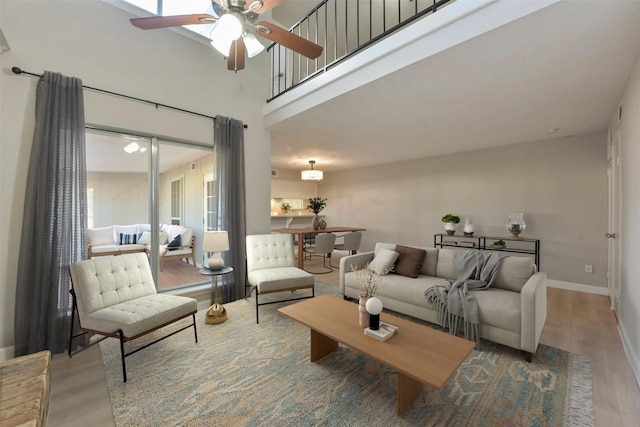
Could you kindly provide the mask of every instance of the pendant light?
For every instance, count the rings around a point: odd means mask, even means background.
[[[323,178],[323,171],[314,169],[315,162],[316,161],[313,160],[309,161],[310,166],[310,170],[305,170],[301,172],[301,179],[307,181],[321,181]]]

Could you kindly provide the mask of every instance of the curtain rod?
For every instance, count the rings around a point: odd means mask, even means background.
[[[196,112],[152,101],[131,96],[101,89],[84,85],[83,84],[83,88],[107,94],[120,97],[145,103],[153,105],[157,108],[162,107],[173,110],[198,116],[211,119],[215,121],[215,117]],[[41,78],[43,74],[38,74],[29,72],[23,70],[18,67],[12,67],[12,72],[18,75],[23,74],[37,77]],[[243,126],[246,130],[248,128],[248,124],[243,124]]]

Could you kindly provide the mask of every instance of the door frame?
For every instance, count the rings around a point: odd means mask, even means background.
[[[608,232],[608,270],[607,274],[608,282],[608,291],[611,307],[617,317],[620,304],[621,250],[621,169],[620,153],[621,141],[620,131],[616,130],[615,134],[609,142],[609,153],[607,173],[608,177],[609,207]]]

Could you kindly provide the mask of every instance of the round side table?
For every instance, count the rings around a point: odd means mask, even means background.
[[[205,324],[218,324],[227,320],[227,315],[226,310],[222,305],[218,303],[218,277],[222,275],[227,274],[233,271],[233,268],[229,267],[224,267],[215,271],[208,268],[203,268],[198,271],[201,275],[212,276],[212,305],[207,311],[205,318]]]

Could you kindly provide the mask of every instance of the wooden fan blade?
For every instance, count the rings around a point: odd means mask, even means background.
[[[228,70],[236,71],[241,70],[245,68],[245,45],[243,40],[244,39],[240,38],[232,43],[229,54],[227,58],[227,66]]]
[[[311,59],[316,59],[322,54],[323,48],[316,44],[296,35],[268,22],[264,22],[257,23],[256,34],[257,34],[267,39],[282,45]]]
[[[155,29],[187,25],[206,24],[213,24],[216,20],[214,17],[208,14],[192,14],[190,15],[162,16],[139,18],[130,19],[130,22],[137,27],[144,30]]]
[[[287,0],[262,0],[263,4],[263,6],[259,9],[255,11],[255,13],[262,14],[267,12],[274,8],[280,4],[285,2]],[[247,7],[255,0],[246,0]]]

